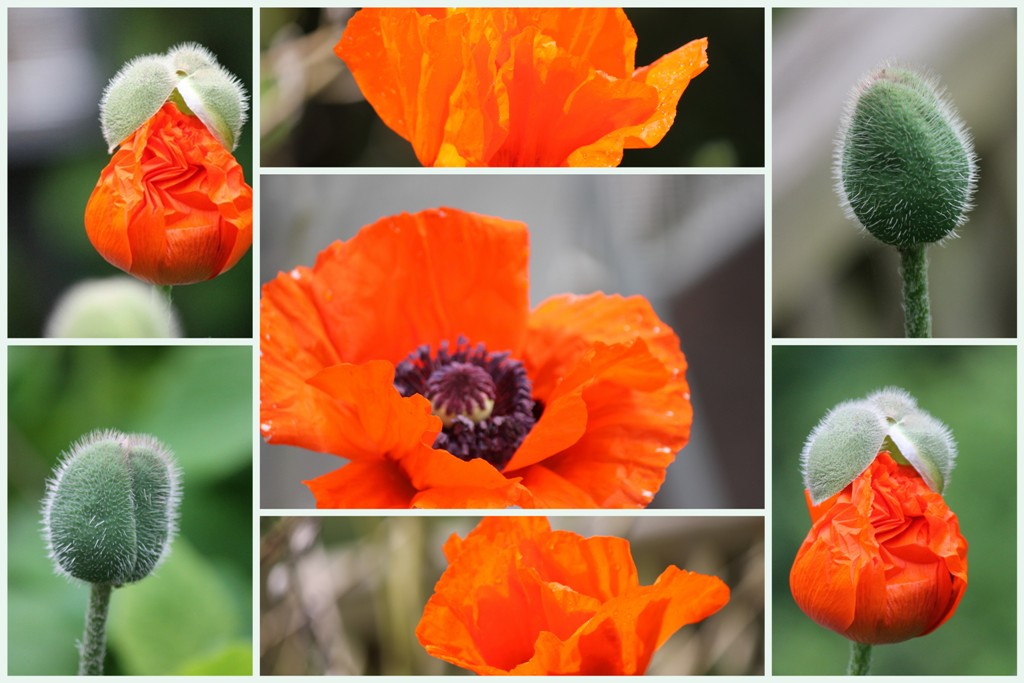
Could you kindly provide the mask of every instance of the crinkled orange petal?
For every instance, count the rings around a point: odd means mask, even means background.
[[[508,478],[483,459],[464,461],[441,449],[416,449],[403,457],[401,465],[415,488],[419,491],[413,501],[413,507],[426,508],[504,508],[514,505],[525,505],[530,499],[517,478]]]
[[[556,405],[568,396],[579,396],[587,405],[587,427],[581,438],[571,446],[534,463],[517,453],[506,467],[506,474],[524,477],[524,484],[529,487],[536,479],[528,469],[538,463],[588,494],[596,507],[639,507],[648,505],[664,480],[665,470],[688,439],[691,411],[689,402],[677,385],[678,378],[655,357],[641,338],[630,344],[607,345],[595,343],[573,370],[560,381],[550,398],[551,405]],[[536,506],[549,507],[541,491],[531,487]],[[542,415],[534,429],[539,428],[547,415]],[[551,476],[544,476],[545,483],[551,483]]]
[[[343,360],[357,363],[372,359],[385,359],[397,364],[424,343],[435,349],[443,339],[453,344],[463,335],[472,343],[486,341],[489,351],[518,350],[524,341],[528,311],[528,235],[524,224],[448,208],[440,208],[386,217],[366,227],[348,242],[336,242],[321,253],[312,272],[312,296],[325,330]]]
[[[551,36],[564,52],[590,64],[593,68],[616,78],[628,78],[633,72],[637,39],[636,34],[624,11],[620,8],[590,7],[586,8],[513,8],[508,11],[514,15],[519,27],[536,26],[543,35]]]
[[[657,91],[658,101],[655,111],[642,122],[617,129],[592,144],[580,147],[569,158],[569,166],[601,166],[616,165],[622,161],[623,149],[648,148],[655,146],[663,139],[675,121],[679,99],[691,81],[708,67],[707,50],[707,37],[693,41],[660,58],[650,65],[636,70],[632,80],[652,87]]]
[[[623,297],[599,292],[587,295],[564,294],[548,298],[530,313],[527,343],[523,354],[534,389],[534,394],[544,400],[551,396],[557,383],[574,367],[595,341],[610,345],[629,343],[638,338],[643,339],[653,355],[661,361],[672,374],[673,380],[681,391],[689,393],[685,382],[686,360],[680,348],[679,339],[669,325],[660,320],[647,300],[640,296]]]
[[[597,504],[590,493],[540,463],[518,470],[516,474],[522,478],[522,485],[530,491],[534,504],[527,507],[545,507],[555,509],[586,508],[596,508]]]
[[[416,492],[397,463],[389,460],[373,460],[353,462],[317,478],[304,482],[314,495],[318,508],[334,509],[341,508],[409,508]]]
[[[688,82],[706,66],[706,55],[694,66],[692,50],[679,49],[643,69],[635,69],[636,34],[621,8],[479,8],[427,11],[396,8],[362,9],[351,18],[334,52],[346,62],[362,92],[386,124],[411,143],[422,165],[457,166],[514,166],[618,165],[624,147],[651,146],[661,139],[674,119],[676,105]]]
[[[512,55],[497,73],[508,101],[508,136],[488,164],[494,166],[565,166],[574,150],[600,139],[614,130],[648,118],[657,106],[657,91],[632,79],[614,79],[598,72],[581,60],[567,53],[549,37],[532,28],[515,36],[511,42]]]
[[[541,634],[536,645],[537,655],[529,662],[515,668],[510,673],[515,675],[638,675],[645,671],[653,654],[671,635],[684,626],[700,621],[721,609],[729,601],[729,589],[720,579],[668,567],[653,586],[637,588],[606,603],[585,626],[564,641],[547,632]]]
[[[307,384],[327,397],[329,401],[321,401],[318,407],[321,424],[313,428],[328,439],[319,443],[320,449],[353,458],[379,458],[382,454],[397,461],[421,444],[430,446],[441,428],[440,420],[432,414],[429,402],[421,396],[402,397],[394,387],[394,367],[389,361],[370,361],[361,365],[341,364],[326,368],[306,380]]]
[[[657,110],[647,121],[633,129],[627,131],[626,144],[627,148],[649,148],[660,142],[675,120],[679,100],[692,79],[702,73],[708,66],[707,48],[709,40],[705,37],[690,42],[674,51],[663,56],[651,64],[636,70],[632,78],[654,87],[658,91],[659,101]]]
[[[444,547],[450,565],[438,582],[417,629],[417,637],[430,654],[481,674],[643,674],[654,650],[679,628],[714,613],[728,601],[728,588],[717,579],[668,568],[653,586],[640,586],[626,540],[598,536],[590,540],[568,532],[551,532],[545,520],[519,517],[486,518],[463,540],[454,535]]]
[[[232,267],[249,249],[252,238],[252,190],[245,182],[241,166],[196,117],[182,114],[174,104],[168,103],[121,144],[102,173],[87,205],[85,215],[86,232],[95,247],[110,263],[143,280],[160,285],[188,284],[210,279]]]
[[[353,15],[334,51],[348,66],[361,90],[371,102],[384,123],[405,139],[410,140],[421,163],[426,166],[433,165],[442,141],[445,120],[449,113],[448,101],[461,76],[464,61],[461,53],[462,37],[466,29],[466,19],[458,17],[442,20],[424,11],[407,8],[364,8]]]
[[[967,586],[966,542],[960,534],[958,522],[939,494],[931,491],[911,466],[898,466],[886,451],[881,453],[866,471],[840,493],[814,507],[807,496],[814,524],[798,553],[790,575],[790,587],[798,606],[816,622],[858,642],[876,644],[895,642],[930,633],[952,616]]]

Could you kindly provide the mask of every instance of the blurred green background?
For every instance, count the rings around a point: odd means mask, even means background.
[[[8,507],[8,675],[73,675],[77,670],[76,642],[82,637],[89,588],[54,574],[40,530],[40,504],[47,480],[61,452],[91,430],[111,428],[131,433],[150,433],[174,451],[184,474],[180,527],[167,560],[143,581],[115,590],[111,599],[106,673],[140,675],[183,674],[250,674],[252,667],[252,350],[247,347],[21,347],[9,348]]]
[[[787,8],[772,11],[772,328],[774,337],[903,337],[903,318],[898,251],[876,240],[845,217],[833,187],[832,171],[834,142],[847,98],[860,79],[886,60],[929,71],[939,80],[970,131],[979,160],[979,180],[973,208],[958,238],[928,249],[934,336],[950,338],[1014,338],[1017,330],[1017,17],[1015,8],[954,7],[916,8]]]
[[[352,9],[263,8],[260,21],[261,78],[261,165],[266,166],[419,166],[411,145],[384,125],[362,95],[333,48],[341,36]],[[703,166],[729,167],[734,166],[761,167],[764,163],[764,11],[757,8],[735,9],[630,8],[625,10],[638,36],[636,66],[644,66],[695,38],[708,37],[709,68],[690,83],[679,104],[676,121],[666,137],[650,150],[626,150],[622,165],[650,167]]]
[[[772,506],[773,568],[773,674],[841,675],[845,673],[850,641],[817,625],[802,613],[791,598],[788,580],[793,560],[810,527],[798,460],[807,435],[830,408],[845,400],[860,398],[884,386],[899,386],[912,393],[921,408],[948,425],[959,446],[959,458],[944,498],[957,517],[968,546],[968,587],[957,610],[950,620],[931,634],[901,643],[874,647],[873,675],[1011,675],[1016,672],[1017,546],[1016,348],[999,346],[836,347],[776,346],[773,350]]]
[[[463,537],[477,525],[479,517],[261,517],[261,674],[316,675],[438,675],[471,673],[429,656],[414,635],[434,585],[448,565],[441,548],[452,532]],[[552,528],[570,530],[585,536],[606,535],[628,538],[641,585],[650,585],[668,565],[719,577],[730,587],[730,602],[713,616],[678,631],[654,654],[647,674],[703,674],[754,675],[763,674],[764,528],[762,517],[619,517],[552,517]]]
[[[95,251],[85,233],[83,216],[86,204],[102,170],[110,160],[99,126],[99,101],[106,83],[126,61],[143,54],[162,53],[181,42],[198,42],[211,50],[228,70],[239,77],[247,92],[252,93],[252,9],[169,9],[15,8],[8,10],[8,328],[11,338],[41,337],[45,319],[60,294],[79,280],[121,274]],[[174,303],[180,314],[185,336],[245,338],[252,337],[252,252],[227,273],[207,282],[174,288]],[[235,156],[244,169],[247,182],[252,183],[252,123],[245,124]]]

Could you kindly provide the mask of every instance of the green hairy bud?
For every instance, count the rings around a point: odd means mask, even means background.
[[[104,430],[93,432],[76,442],[63,457],[48,483],[43,505],[44,535],[57,572],[89,583],[118,586],[143,579],[167,556],[176,527],[178,506],[181,498],[180,472],[169,450],[152,436]]]
[[[897,462],[913,466],[932,490],[941,493],[948,484],[956,456],[956,444],[948,427],[920,408],[910,394],[900,388],[888,387],[859,400],[845,402],[832,409],[811,432],[805,444],[801,457],[805,488],[810,492],[812,503],[817,504],[840,492],[869,467],[880,451],[887,450]]]
[[[886,64],[874,70],[856,86],[848,102],[838,136],[834,167],[837,193],[848,216],[855,220],[880,241],[901,248],[930,243],[956,236],[955,230],[966,222],[977,180],[977,161],[970,135],[947,96],[934,80],[903,67]]]
[[[74,285],[61,295],[46,323],[45,336],[55,338],[164,338],[181,336],[181,328],[174,310],[166,296],[134,278],[123,276],[81,281]]]
[[[232,150],[237,146],[240,133],[247,117],[247,94],[240,81],[217,62],[213,54],[198,44],[188,43],[174,47],[163,55],[145,55],[132,60],[123,66],[106,87],[101,100],[101,127],[110,152],[154,115],[168,100],[179,102],[202,121],[207,128],[227,149]]]

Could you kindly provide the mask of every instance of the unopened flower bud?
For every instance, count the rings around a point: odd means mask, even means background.
[[[912,396],[902,389],[891,387],[875,392],[864,399],[842,403],[831,410],[812,431],[801,454],[805,488],[809,491],[812,503],[817,504],[842,491],[873,462],[880,451],[887,450],[897,462],[912,465],[931,490],[941,493],[948,484],[956,454],[956,444],[949,429],[942,423],[918,407]]]
[[[115,276],[109,278],[81,281],[65,292],[57,302],[46,324],[45,335],[52,338],[161,338],[180,337],[181,329],[174,310],[167,297],[151,287],[133,278],[125,276]]]
[[[90,583],[117,586],[137,581],[148,575],[168,555],[171,539],[176,529],[177,511],[181,496],[180,473],[169,450],[152,436],[106,430],[93,432],[74,444],[63,457],[48,485],[43,504],[44,535],[57,572]]]
[[[847,105],[838,136],[835,164],[836,188],[846,213],[882,242],[899,247],[936,242],[955,235],[955,229],[965,223],[977,177],[977,162],[970,135],[950,101],[936,82],[909,69],[884,64],[872,72],[856,86]]]

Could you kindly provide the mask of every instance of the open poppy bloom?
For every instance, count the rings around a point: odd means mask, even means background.
[[[622,8],[475,8],[446,9],[364,8],[352,17],[334,51],[348,66],[361,91],[386,125],[411,143],[423,166],[617,166],[625,148],[650,148],[659,143],[674,122],[678,101],[689,82],[707,67],[707,38],[695,40],[642,68],[635,68],[636,34]]]
[[[546,518],[518,517],[485,518],[464,540],[453,533],[443,548],[449,563],[425,608],[416,635],[429,654],[479,674],[544,675],[643,675],[655,650],[681,627],[700,621],[720,610],[729,600],[729,588],[717,577],[691,573],[670,565],[651,586],[640,585],[628,541],[614,537],[583,537],[567,531],[552,531]]]
[[[158,285],[183,285],[210,279],[230,269],[248,251],[252,240],[252,189],[245,182],[242,167],[197,117],[184,114],[170,101],[122,142],[102,174],[86,206],[85,223],[88,237],[99,253],[110,263],[141,280]]]
[[[931,490],[913,467],[898,464],[883,450],[872,464],[843,491],[815,506],[808,501],[813,526],[797,554],[789,580],[795,602],[813,621],[854,641],[867,644],[894,643],[930,633],[951,618],[967,586],[967,543],[960,533],[958,521],[939,494]]]
[[[666,469],[687,441],[692,414],[685,374],[686,362],[674,332],[656,316],[646,299],[601,294],[554,296],[530,312],[528,296],[528,234],[522,223],[444,208],[382,218],[346,242],[335,242],[320,254],[314,268],[298,267],[264,285],[261,303],[261,431],[266,440],[341,455],[351,462],[308,483],[320,507],[640,507],[648,505],[664,480]]]

